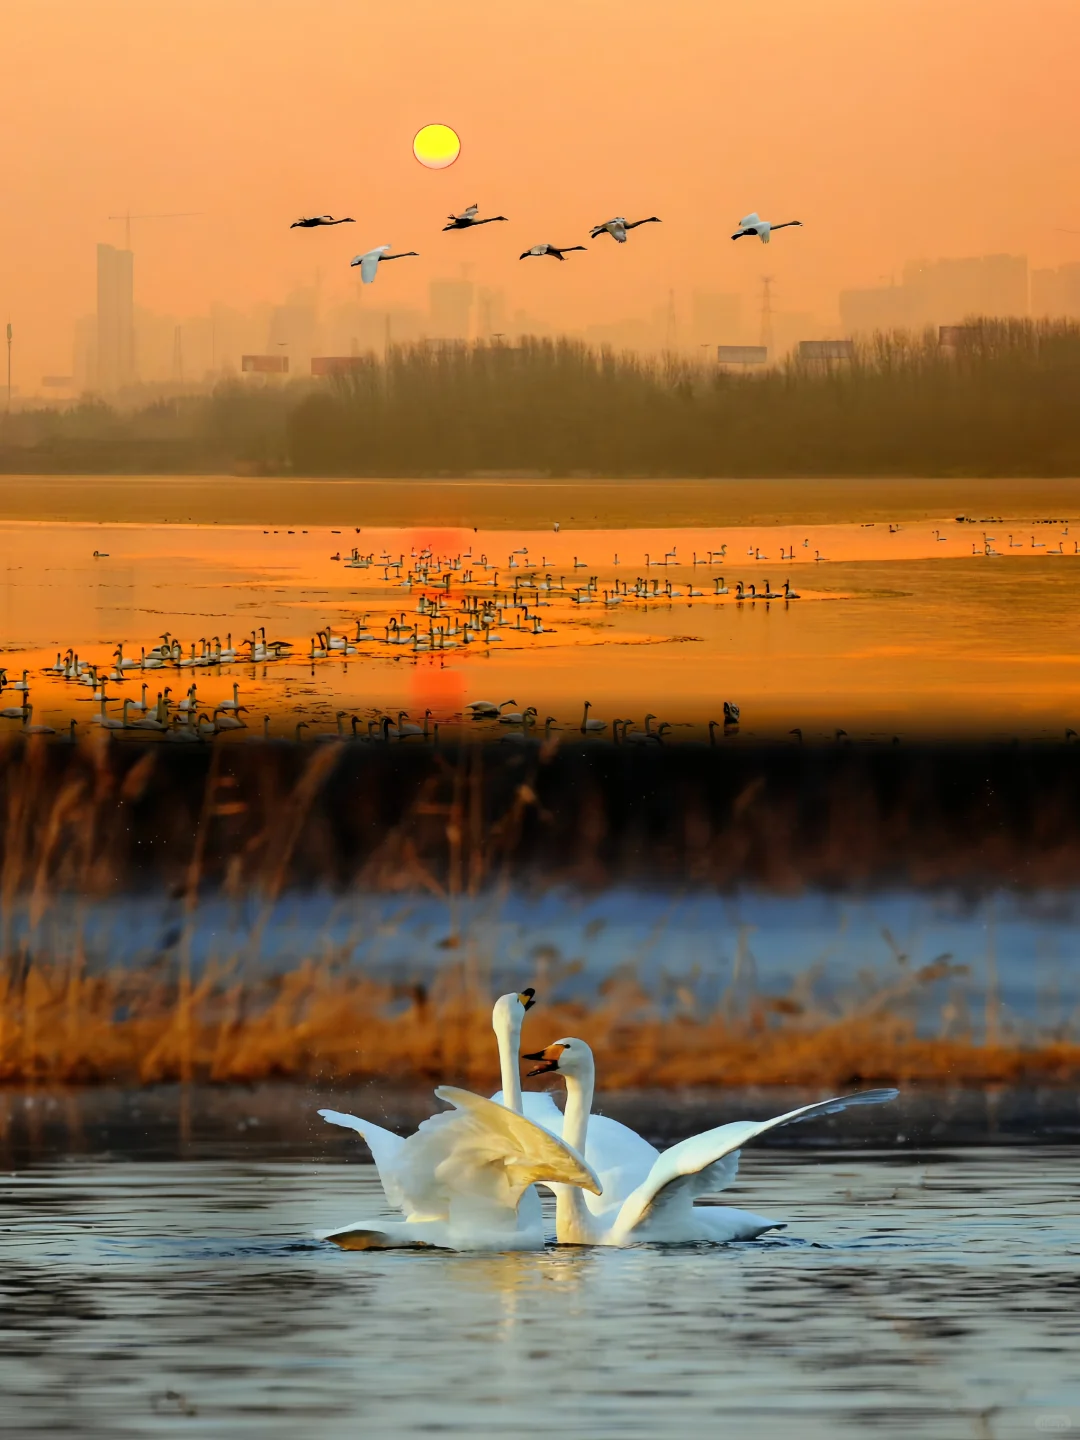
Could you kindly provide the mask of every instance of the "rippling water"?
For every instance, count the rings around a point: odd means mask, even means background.
[[[1080,1225],[1076,1203],[1076,1151],[1049,1147],[952,1152],[746,1151],[733,1200],[789,1222],[781,1237],[730,1247],[592,1251],[566,1247],[515,1256],[343,1253],[308,1239],[313,1228],[381,1212],[381,1190],[369,1165],[275,1160],[234,1143],[201,1161],[148,1163],[129,1151],[106,1158],[68,1157],[0,1178],[0,1382],[7,1433],[23,1435],[246,1437],[448,1435],[835,1437],[845,1434],[975,1440],[1080,1432]]]

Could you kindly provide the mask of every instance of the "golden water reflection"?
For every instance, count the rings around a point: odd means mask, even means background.
[[[471,699],[512,700],[574,734],[587,698],[596,717],[668,720],[674,739],[721,717],[725,699],[742,707],[741,735],[830,735],[840,726],[854,736],[954,732],[1060,736],[1080,719],[1080,660],[1075,619],[1080,598],[1080,527],[1023,518],[981,526],[941,515],[920,521],[758,524],[718,528],[506,529],[131,525],[9,521],[0,525],[0,638],[9,684],[27,669],[35,724],[86,721],[97,708],[87,690],[40,671],[69,649],[105,668],[118,643],[135,659],[167,632],[181,642],[186,659],[214,640],[235,646],[254,631],[295,642],[294,660],[134,671],[109,687],[111,714],[145,689],[150,704],[166,684],[174,702],[195,682],[199,708],[209,712],[238,685],[251,731],[269,714],[272,733],[289,733],[301,718],[317,733],[359,715],[361,734],[374,714],[401,710],[451,725]],[[443,595],[450,618],[464,602],[510,597],[527,575],[549,585],[508,605],[490,641],[423,649],[385,643],[392,624],[426,642],[432,622],[417,613],[421,595]],[[329,624],[337,635],[354,634],[360,618],[372,635],[351,654],[308,660],[311,637]],[[466,557],[458,571],[433,568],[427,582],[409,585],[402,578],[428,549],[437,558]],[[787,581],[800,599],[763,601]],[[367,569],[345,565],[352,551],[375,558]],[[1,705],[19,701],[9,688]]]

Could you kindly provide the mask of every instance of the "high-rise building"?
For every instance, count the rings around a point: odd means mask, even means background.
[[[1025,316],[1029,313],[1027,260],[1025,256],[991,255],[975,257],[912,261],[904,266],[902,284],[840,292],[839,304],[842,326],[849,334],[883,330],[959,324],[971,316],[1004,317]]]
[[[908,262],[903,271],[904,287],[911,292],[915,324],[925,325],[956,324],[971,316],[1011,317],[1028,315],[1028,272],[1026,256],[1000,255]]]
[[[307,368],[310,359],[321,348],[318,331],[317,293],[315,288],[310,287],[291,291],[283,305],[275,306],[271,312],[265,349],[267,353],[284,353],[291,359],[291,373],[300,373]]]
[[[1073,262],[1056,269],[1036,270],[1031,273],[1031,314],[1036,317],[1056,317],[1080,319],[1080,263]]]
[[[504,290],[487,287],[480,287],[477,293],[476,331],[478,338],[488,338],[492,335],[506,333],[506,303]]]
[[[429,302],[431,338],[455,340],[463,340],[469,337],[474,285],[468,280],[432,280],[429,285]]]
[[[94,314],[79,318],[75,324],[73,348],[73,388],[79,394],[97,389],[97,318]]]
[[[133,383],[136,375],[135,368],[133,289],[133,252],[100,243],[97,248],[97,388],[106,393],[111,393]]]
[[[909,328],[914,324],[913,295],[905,285],[895,283],[888,286],[840,291],[839,308],[842,326],[848,334]]]

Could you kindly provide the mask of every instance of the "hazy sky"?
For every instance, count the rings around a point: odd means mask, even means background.
[[[839,287],[876,283],[914,256],[1025,252],[1035,266],[1079,260],[1080,221],[1080,97],[1074,77],[1080,27],[1078,0],[497,0],[91,0],[3,0],[0,22],[3,109],[0,308],[16,327],[24,384],[69,367],[71,322],[94,308],[94,243],[124,240],[114,212],[202,211],[194,219],[135,221],[136,303],[175,314],[202,313],[214,299],[243,307],[312,281],[319,266],[327,300],[356,293],[350,255],[385,241],[422,255],[386,268],[364,298],[374,305],[425,305],[427,281],[472,264],[471,279],[507,288],[511,305],[568,325],[641,313],[695,287],[755,294],[765,269],[775,276],[779,307],[833,314]],[[462,159],[445,172],[424,171],[410,154],[414,130],[431,120],[453,124],[463,139]],[[754,209],[770,220],[803,219],[806,229],[781,233],[769,248],[728,238],[741,214]],[[587,227],[614,214],[662,216],[664,224],[635,231],[626,247],[587,238]],[[463,234],[440,234],[442,216],[473,201],[513,222]],[[358,224],[325,231],[289,231],[298,214],[322,211],[355,215]],[[564,264],[516,257],[538,241],[591,244]]]

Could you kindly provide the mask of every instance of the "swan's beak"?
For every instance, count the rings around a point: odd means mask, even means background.
[[[529,987],[518,994],[518,1000],[527,1012],[535,1003],[535,988]]]
[[[527,1072],[527,1078],[551,1072],[557,1071],[559,1067],[559,1058],[564,1047],[562,1045],[554,1044],[539,1052],[523,1054],[524,1059],[538,1062],[535,1067]]]

